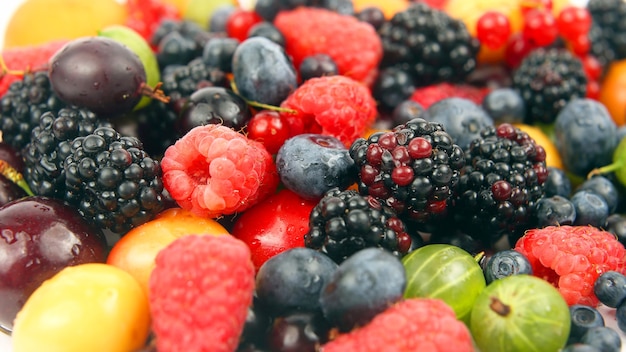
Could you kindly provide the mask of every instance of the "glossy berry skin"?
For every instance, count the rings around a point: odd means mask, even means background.
[[[612,214],[616,210],[619,203],[619,191],[615,185],[611,180],[604,176],[598,175],[587,179],[577,188],[577,191],[586,190],[594,193],[598,195],[603,198],[606,202],[609,209],[609,214]]]
[[[491,91],[485,96],[482,103],[482,107],[493,120],[498,123],[522,123],[526,114],[526,110],[524,101],[520,94],[515,90],[511,88],[499,88]]]
[[[564,170],[559,168],[553,167],[548,166],[548,177],[544,185],[545,196],[549,197],[557,195],[567,198],[569,198],[571,194],[572,188],[571,181],[568,177]]]
[[[370,247],[361,250],[355,253],[342,262],[332,276],[330,280],[325,283],[320,294],[319,301],[324,315],[333,325],[338,327],[340,331],[349,331],[355,326],[364,325],[390,305],[402,298],[407,282],[405,269],[399,258],[385,249]]]
[[[262,37],[266,38],[279,45],[284,48],[285,44],[285,39],[283,35],[278,28],[269,22],[264,21],[256,24],[251,27],[248,33],[248,38],[253,37]]]
[[[263,21],[263,18],[254,11],[246,10],[242,8],[238,8],[231,12],[226,22],[226,32],[229,37],[237,39],[240,41],[244,41],[248,36],[249,31],[254,25]]]
[[[623,303],[618,306],[616,312],[616,317],[619,329],[623,332],[626,332],[626,304]]]
[[[331,330],[331,326],[326,320],[320,312],[296,312],[298,311],[276,318],[268,334],[268,346],[271,351],[292,352],[314,352],[318,351],[318,347],[329,340],[329,333]]]
[[[399,67],[388,67],[381,70],[374,83],[372,90],[372,94],[378,103],[378,110],[384,112],[390,112],[400,103],[410,98],[415,89],[415,85],[411,76],[407,70]]]
[[[370,6],[363,8],[355,14],[355,17],[361,21],[371,24],[374,28],[378,30],[382,26],[385,21],[385,15],[382,10],[378,7],[374,6]]]
[[[261,110],[253,116],[248,122],[246,126],[247,135],[249,139],[255,140],[263,144],[269,153],[273,155],[277,153],[287,139],[291,138],[289,127],[282,115],[275,111],[267,110]]]
[[[234,38],[225,38],[214,38],[208,41],[203,48],[202,57],[203,62],[208,66],[212,67],[216,67],[225,72],[232,72],[232,59],[234,52],[241,41]]]
[[[267,334],[270,329],[273,320],[265,307],[259,302],[258,297],[254,296],[253,299],[253,303],[249,306],[243,330],[240,337],[238,350],[247,345],[264,345],[265,343]]]
[[[260,303],[265,306],[272,315],[278,316],[294,310],[313,312],[320,308],[320,293],[324,286],[328,284],[337,268],[337,264],[329,257],[318,251],[304,247],[291,249],[276,255],[263,264],[256,275],[256,292]]]
[[[317,200],[321,198],[326,192],[335,187],[346,188],[356,180],[357,172],[354,161],[350,156],[348,150],[342,142],[336,138],[329,136],[317,134],[301,134],[288,139],[279,150],[276,156],[276,167],[283,185],[305,199]]]
[[[99,115],[108,116],[130,112],[138,102],[142,96],[141,90],[144,86],[146,81],[146,73],[143,65],[138,56],[124,45],[112,39],[104,37],[84,37],[72,41],[62,48],[50,59],[48,72],[53,89],[60,99],[67,103],[87,108]]]
[[[583,335],[591,328],[605,326],[605,322],[603,317],[599,311],[596,308],[586,305],[575,304],[570,306],[571,324],[570,333],[568,341],[570,343],[577,343]]]
[[[608,327],[595,327],[588,330],[581,338],[580,343],[586,344],[595,347],[599,350],[605,352],[620,352],[622,344],[620,334],[612,328]]]
[[[409,99],[402,102],[395,107],[391,114],[391,119],[393,126],[404,124],[409,121],[415,118],[420,118],[424,119],[426,116],[426,111],[424,107],[419,103],[415,101]]]
[[[616,308],[626,299],[626,276],[620,272],[614,271],[607,271],[598,277],[598,278],[594,284],[594,292],[600,301],[600,302],[609,307]]]
[[[512,250],[506,250],[498,251],[491,256],[487,262],[484,271],[486,283],[489,284],[494,281],[512,275],[525,274],[532,275],[532,268],[527,258],[519,252],[511,249]]]
[[[619,242],[626,246],[626,215],[615,213],[608,216],[605,229],[615,235]]]
[[[597,227],[604,227],[609,214],[609,209],[605,200],[600,196],[593,192],[586,190],[577,191],[570,199],[576,210],[576,219],[574,223],[576,225],[589,225]]]
[[[95,262],[104,263],[107,255],[107,244],[103,233],[81,217],[77,210],[56,199],[36,196],[19,199],[0,207],[0,224],[2,231],[0,238],[0,294],[3,298],[0,302],[0,327],[10,331],[16,315],[31,294],[43,281],[48,279],[67,266]]]
[[[275,106],[279,106],[284,99],[297,88],[297,80],[296,71],[293,64],[281,46],[263,37],[253,37],[243,41],[234,52],[232,66],[235,84],[239,93],[247,100]]]
[[[559,195],[548,197],[543,197],[538,200],[536,204],[535,215],[537,224],[535,225],[540,228],[542,227],[558,225],[573,225],[576,219],[576,209],[573,203],[569,199]]]
[[[555,41],[558,35],[558,28],[556,22],[556,20],[550,11],[535,9],[531,9],[524,16],[523,36],[528,40],[539,46],[545,46],[549,45]]]
[[[479,137],[481,130],[494,125],[493,119],[478,105],[468,99],[452,97],[444,99],[430,106],[427,110],[426,120],[436,122],[442,124],[445,130],[452,138],[454,143],[458,145],[465,150],[475,138]]]
[[[324,76],[337,75],[338,73],[338,68],[336,63],[329,55],[325,54],[316,54],[304,58],[301,63],[299,67],[299,71],[302,82],[311,78]]]
[[[509,20],[503,13],[496,11],[486,11],[478,20],[476,29],[477,37],[481,43],[488,47],[488,48],[495,49],[502,47],[507,41],[511,33],[511,28]]]
[[[237,218],[230,234],[243,241],[250,247],[252,259],[257,270],[270,258],[282,252],[295,247],[304,247],[304,235],[309,231],[309,214],[315,206],[316,202],[303,199],[295,193],[287,189],[282,189],[277,193],[270,196],[262,202],[247,210]]]
[[[560,35],[567,39],[572,40],[582,35],[586,35],[589,31],[591,27],[592,19],[590,13],[586,8],[578,6],[568,6],[562,9],[557,18],[557,25]]]
[[[244,127],[251,117],[250,111],[245,101],[231,90],[223,87],[205,87],[198,90],[191,95],[181,117],[177,121],[179,134],[183,135],[195,127],[208,124],[220,124],[238,130]]]

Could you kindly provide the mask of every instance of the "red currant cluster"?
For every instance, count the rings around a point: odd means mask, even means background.
[[[588,77],[587,96],[595,99],[599,92],[599,79],[603,69],[596,58],[589,54],[591,45],[588,35],[592,22],[592,18],[587,8],[571,5],[563,8],[556,17],[553,12],[552,0],[529,0],[521,2],[521,10],[523,21],[522,30],[518,33],[513,33],[509,18],[503,13],[496,11],[487,11],[478,20],[476,29],[477,37],[483,45],[493,50],[505,47],[504,57],[505,63],[509,68],[516,68],[525,56],[535,48],[550,46],[560,38],[569,50],[581,59]]]

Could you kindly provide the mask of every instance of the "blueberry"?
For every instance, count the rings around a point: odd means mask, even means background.
[[[612,308],[617,308],[626,298],[626,276],[620,272],[614,271],[607,271],[600,275],[596,280],[594,284],[594,293],[603,304]]]
[[[548,167],[548,177],[544,184],[544,191],[546,197],[550,197],[556,195],[563,196],[561,197],[569,198],[571,194],[572,188],[571,181],[564,170],[554,167]]]
[[[426,111],[422,105],[415,101],[409,99],[402,102],[395,107],[391,115],[391,119],[394,126],[400,125],[405,123],[413,119],[417,118],[421,118],[426,119],[425,115]]]
[[[253,37],[245,40],[239,44],[233,55],[232,65],[234,81],[239,93],[247,100],[268,105],[277,106],[297,87],[297,79],[296,70],[291,60],[281,46],[264,37]]]
[[[320,304],[325,317],[342,331],[348,331],[357,325],[363,325],[370,321],[373,317],[384,310],[390,305],[402,299],[407,282],[405,269],[399,258],[385,249],[374,247],[368,247],[357,252],[341,263],[330,279],[324,286],[320,295]]]
[[[573,225],[576,219],[576,210],[574,204],[567,198],[558,195],[550,197],[544,197],[539,199],[536,204],[535,215],[537,223],[537,227],[541,228],[549,226],[564,225]]]
[[[570,199],[576,210],[576,219],[573,225],[589,225],[597,227],[604,227],[609,214],[609,209],[605,199],[593,192],[586,190],[582,190],[574,193],[574,194]]]
[[[626,332],[626,301],[623,302],[617,307],[616,312],[616,319],[617,321],[618,327],[622,332]]]
[[[458,145],[465,150],[475,138],[480,137],[480,131],[493,125],[493,119],[478,105],[467,99],[454,97],[443,99],[432,105],[427,110],[426,119],[432,121],[442,124],[445,130],[453,139],[454,143]]]
[[[406,70],[396,67],[388,67],[381,70],[374,83],[372,90],[372,94],[378,103],[378,107],[381,112],[390,113],[397,105],[410,98],[415,89],[411,75]]]
[[[304,58],[299,68],[300,75],[303,81],[305,81],[311,78],[318,77],[336,75],[338,74],[338,68],[335,62],[329,55],[325,54],[315,54]]]
[[[597,348],[603,352],[620,352],[622,343],[621,342],[621,338],[618,332],[608,327],[596,327],[588,330],[582,337],[580,343],[586,344]]]
[[[245,101],[231,90],[221,87],[206,87],[197,90],[191,95],[177,123],[178,132],[183,135],[195,127],[208,124],[220,124],[237,130],[243,128],[250,119],[251,114]]]
[[[175,64],[186,64],[195,57],[196,45],[192,40],[185,37],[177,30],[166,35],[159,41],[156,55],[159,67],[164,67]]]
[[[624,245],[626,245],[626,216],[618,213],[609,215],[607,219],[605,230],[612,233],[617,237],[618,241]]]
[[[284,48],[285,44],[285,40],[284,36],[276,26],[272,23],[265,21],[263,21],[252,26],[247,34],[248,38],[253,37],[262,37],[266,38],[279,45]]]
[[[497,88],[488,93],[483,100],[482,105],[483,108],[492,119],[498,123],[522,123],[526,114],[526,110],[524,101],[519,92],[511,88]]]
[[[496,280],[513,275],[524,274],[532,275],[532,268],[530,263],[526,257],[521,253],[512,249],[498,251],[491,256],[487,262],[484,271],[486,282],[488,284]]]
[[[254,11],[266,21],[273,21],[275,17],[281,9],[281,1],[271,0],[256,0],[255,3]]]
[[[588,190],[595,193],[603,198],[606,202],[609,208],[609,213],[612,214],[617,208],[619,201],[619,192],[616,186],[608,178],[603,176],[598,175],[585,180],[576,190]]]
[[[571,325],[568,343],[577,343],[588,330],[592,328],[605,326],[605,322],[600,312],[595,308],[588,306],[579,304],[575,304],[570,307]]]
[[[354,15],[360,21],[368,23],[378,30],[386,20],[385,16],[383,12],[379,7],[373,6],[367,6],[369,7],[362,8],[359,12]]]
[[[306,199],[319,199],[329,190],[335,187],[346,188],[356,180],[357,174],[355,163],[349,155],[349,151],[342,142],[331,136],[316,134],[300,134],[285,141],[276,154],[276,166],[281,180],[284,186]]]
[[[214,10],[212,14],[209,18],[208,28],[209,32],[215,33],[219,33],[226,32],[226,23],[229,17],[234,11],[237,8],[231,4],[226,5],[222,5],[218,7]]]
[[[595,347],[590,345],[579,343],[575,343],[567,346],[561,350],[559,351],[562,352],[602,352],[602,351]]]
[[[555,145],[561,157],[566,170],[578,176],[585,177],[591,170],[611,163],[613,151],[616,145],[616,133],[617,127],[605,106],[601,103],[592,99],[574,99],[567,103],[557,116],[554,125]]]
[[[215,67],[225,72],[232,72],[232,61],[235,50],[240,43],[238,39],[232,38],[215,38],[208,41],[203,48],[202,59],[205,64],[210,67]]]
[[[279,315],[293,310],[314,311],[320,309],[319,296],[323,287],[331,278],[337,268],[337,264],[324,254],[318,251],[304,247],[296,247],[280,253],[270,258],[260,267],[256,277],[256,292],[260,302],[274,315]]]

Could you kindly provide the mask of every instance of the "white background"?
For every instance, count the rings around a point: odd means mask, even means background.
[[[23,0],[0,0],[2,4],[0,10],[0,47],[1,49],[4,45],[5,28],[12,14]],[[10,337],[0,332],[0,352],[12,352]],[[610,314],[614,312],[608,312],[604,311],[608,326],[609,325],[614,326],[616,329],[614,315]],[[587,2],[585,0],[572,0],[571,3],[581,5]],[[626,346],[623,346],[622,351],[626,351]],[[92,0],[83,0],[87,2]]]

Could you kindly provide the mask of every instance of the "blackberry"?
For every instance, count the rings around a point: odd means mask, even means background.
[[[187,65],[171,67],[171,69],[165,69],[162,76],[162,90],[171,100],[171,104],[179,104],[187,99],[192,93],[201,88],[211,86],[217,86],[228,87],[229,83],[225,72],[217,68],[208,66],[204,63],[202,57],[191,60]]]
[[[462,171],[451,211],[455,225],[471,236],[487,244],[499,239],[504,234],[510,235],[512,244],[532,223],[537,201],[544,195],[543,186],[548,176],[548,171],[545,163],[546,151],[526,133],[506,122],[496,127],[487,127],[482,130],[479,138],[475,139],[465,151],[466,164]]]
[[[349,151],[359,171],[358,189],[361,194],[370,195],[378,199],[384,204],[393,208],[403,220],[415,222],[426,227],[438,223],[446,217],[448,206],[460,177],[460,173],[465,161],[462,148],[453,143],[451,136],[446,132],[441,124],[417,118],[395,127],[389,132],[380,132],[372,134],[368,139],[359,138],[351,146]]]
[[[160,22],[152,37],[150,40],[152,45],[157,48],[156,53],[157,60],[162,70],[166,66],[175,64],[184,65],[193,59],[202,55],[203,49],[207,42],[214,38],[224,37],[226,33],[212,33],[205,30],[200,26],[191,20],[175,20],[167,19]]]
[[[16,149],[21,150],[30,140],[31,133],[32,129],[38,126],[40,118],[42,114],[49,111],[55,113],[65,105],[54,93],[52,89],[47,71],[38,71],[31,73],[26,73],[21,81],[17,81],[12,83],[7,91],[0,100],[0,129],[2,132],[3,141],[7,143]]]
[[[602,66],[604,71],[606,71],[610,63],[616,60],[616,54],[609,40],[605,37],[601,27],[597,23],[593,22],[588,33],[589,42],[591,43],[590,50],[590,54],[594,56],[598,60]]]
[[[83,216],[93,222],[97,227],[110,230],[116,233],[123,234],[132,228],[150,220],[164,208],[165,200],[160,164],[143,150],[142,144],[136,137],[122,136],[112,127],[98,127],[92,134],[74,139],[64,165],[66,193],[64,199],[76,207]]]
[[[322,251],[339,264],[353,254],[362,249],[370,247],[381,247],[401,257],[407,253],[411,246],[411,237],[406,231],[406,227],[404,223],[391,208],[387,207],[371,196],[361,195],[355,190],[341,190],[337,188],[333,188],[326,193],[311,212],[309,222],[309,231],[305,236],[305,243],[306,247]]]
[[[37,195],[61,199],[64,197],[65,183],[64,161],[71,151],[71,144],[74,138],[87,135],[93,132],[97,127],[111,125],[107,122],[100,121],[94,113],[86,109],[64,108],[55,113],[49,111],[42,114],[38,126],[33,129],[31,140],[25,147],[22,154],[25,162],[24,177],[33,192]]]
[[[440,81],[462,81],[474,70],[477,64],[476,57],[480,48],[480,42],[471,35],[463,22],[452,18],[443,11],[435,9],[424,3],[419,2],[413,4],[405,10],[397,13],[388,21],[383,24],[378,31],[383,45],[383,54],[382,67],[399,66],[409,71],[417,86],[424,86]]]
[[[570,101],[577,98],[585,98],[586,92],[587,78],[581,61],[567,50],[555,48],[539,48],[527,55],[513,74],[513,88],[519,92],[523,99],[526,107],[525,121],[530,124],[537,122],[548,124],[553,123],[561,109]]]
[[[587,8],[591,15],[593,23],[598,25],[602,31],[602,36],[608,42],[615,53],[615,59],[620,60],[626,58],[626,22],[622,21],[626,14],[626,3],[621,0],[589,0],[587,4]]]
[[[181,135],[177,133],[175,126],[178,120],[178,115],[169,104],[156,100],[152,100],[150,104],[144,108],[137,111],[135,116],[137,123],[137,136],[142,142],[145,150],[149,155],[156,156],[163,155],[165,151],[169,146],[174,144]]]

